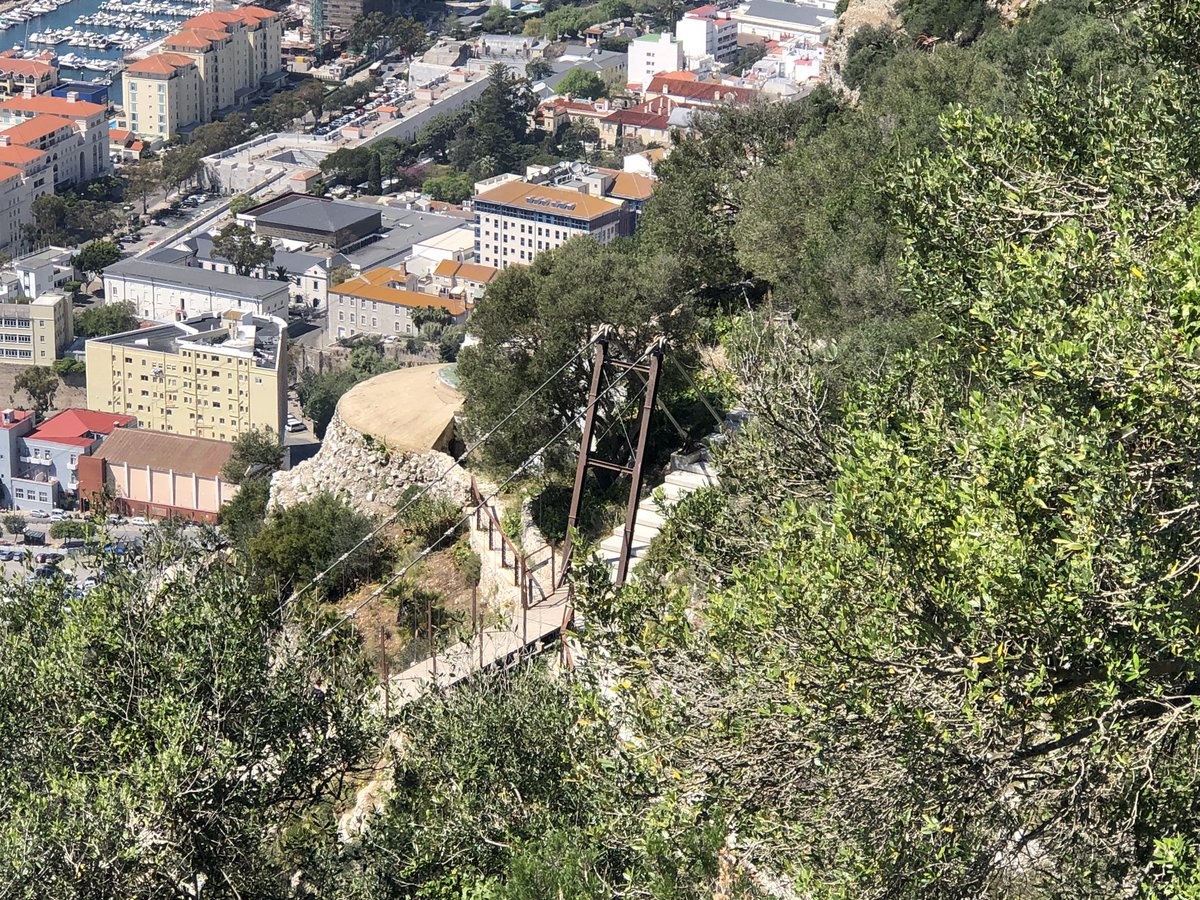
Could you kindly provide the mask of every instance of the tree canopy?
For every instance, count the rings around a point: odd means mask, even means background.
[[[76,313],[74,329],[77,337],[99,337],[137,329],[139,321],[136,315],[136,308],[131,301],[119,301],[111,303],[99,303]]]
[[[212,240],[212,256],[232,262],[237,275],[247,276],[270,265],[274,259],[275,251],[269,238],[258,238],[248,226],[230,221]]]

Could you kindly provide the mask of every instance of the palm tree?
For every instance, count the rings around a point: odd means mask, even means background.
[[[277,280],[286,282],[290,280],[290,274],[287,269],[287,268],[281,265],[277,265],[274,269],[274,278]]]

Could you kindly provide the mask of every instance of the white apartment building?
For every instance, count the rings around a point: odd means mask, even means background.
[[[44,161],[51,177],[46,180],[53,189],[58,190],[111,173],[112,169],[108,149],[108,130],[107,111],[104,106],[80,100],[72,93],[63,98],[29,93],[0,103],[0,148],[21,147],[47,154]]]
[[[736,60],[738,53],[738,24],[728,11],[721,10],[713,5],[706,5],[686,12],[676,24],[675,37],[682,48],[686,67],[690,70],[698,69],[705,61],[710,59],[723,65]]]
[[[288,318],[289,282],[248,277],[203,269],[129,257],[110,266],[102,272],[106,303],[131,302],[139,319],[170,323],[201,316],[219,316],[232,309],[263,317]]]
[[[664,32],[660,34],[648,34],[637,38],[628,45],[628,83],[642,89],[646,87],[657,73],[678,71],[683,69],[685,61],[683,45],[669,33]]]
[[[476,257],[482,265],[502,269],[514,264],[529,264],[539,252],[559,247],[574,236],[590,235],[602,244],[617,238],[628,225],[624,202],[571,189],[516,180],[507,182],[478,193],[473,200],[477,225]]]
[[[739,32],[776,41],[796,37],[807,37],[824,42],[837,18],[833,3],[822,0],[806,3],[794,3],[783,0],[751,0],[748,4],[733,11],[733,18],[738,24]]]

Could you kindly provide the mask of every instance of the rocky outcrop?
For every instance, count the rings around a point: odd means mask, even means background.
[[[277,472],[272,480],[269,508],[285,508],[312,498],[323,491],[342,496],[354,508],[369,515],[379,515],[394,511],[403,499],[407,490],[438,482],[430,494],[464,505],[468,502],[470,478],[448,455],[437,451],[396,451],[377,439],[353,430],[335,412],[318,454],[290,470]]]

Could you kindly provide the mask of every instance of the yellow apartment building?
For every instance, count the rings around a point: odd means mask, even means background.
[[[74,339],[72,306],[70,298],[63,294],[46,293],[33,300],[0,303],[0,361],[25,365],[47,366],[53,363]]]
[[[176,32],[163,40],[161,51],[129,66],[123,76],[123,94],[126,105],[126,122],[128,129],[144,137],[166,140],[193,126],[212,121],[245,104],[252,96],[281,87],[286,76],[281,59],[282,19],[278,13],[248,5],[234,10],[210,11],[184,21]]]
[[[258,317],[247,311],[231,310],[218,316],[201,316],[188,320],[90,340],[86,344],[88,408],[136,416],[142,428],[228,442],[248,431],[264,427],[281,437],[286,417],[287,363],[287,324],[276,317]]]

